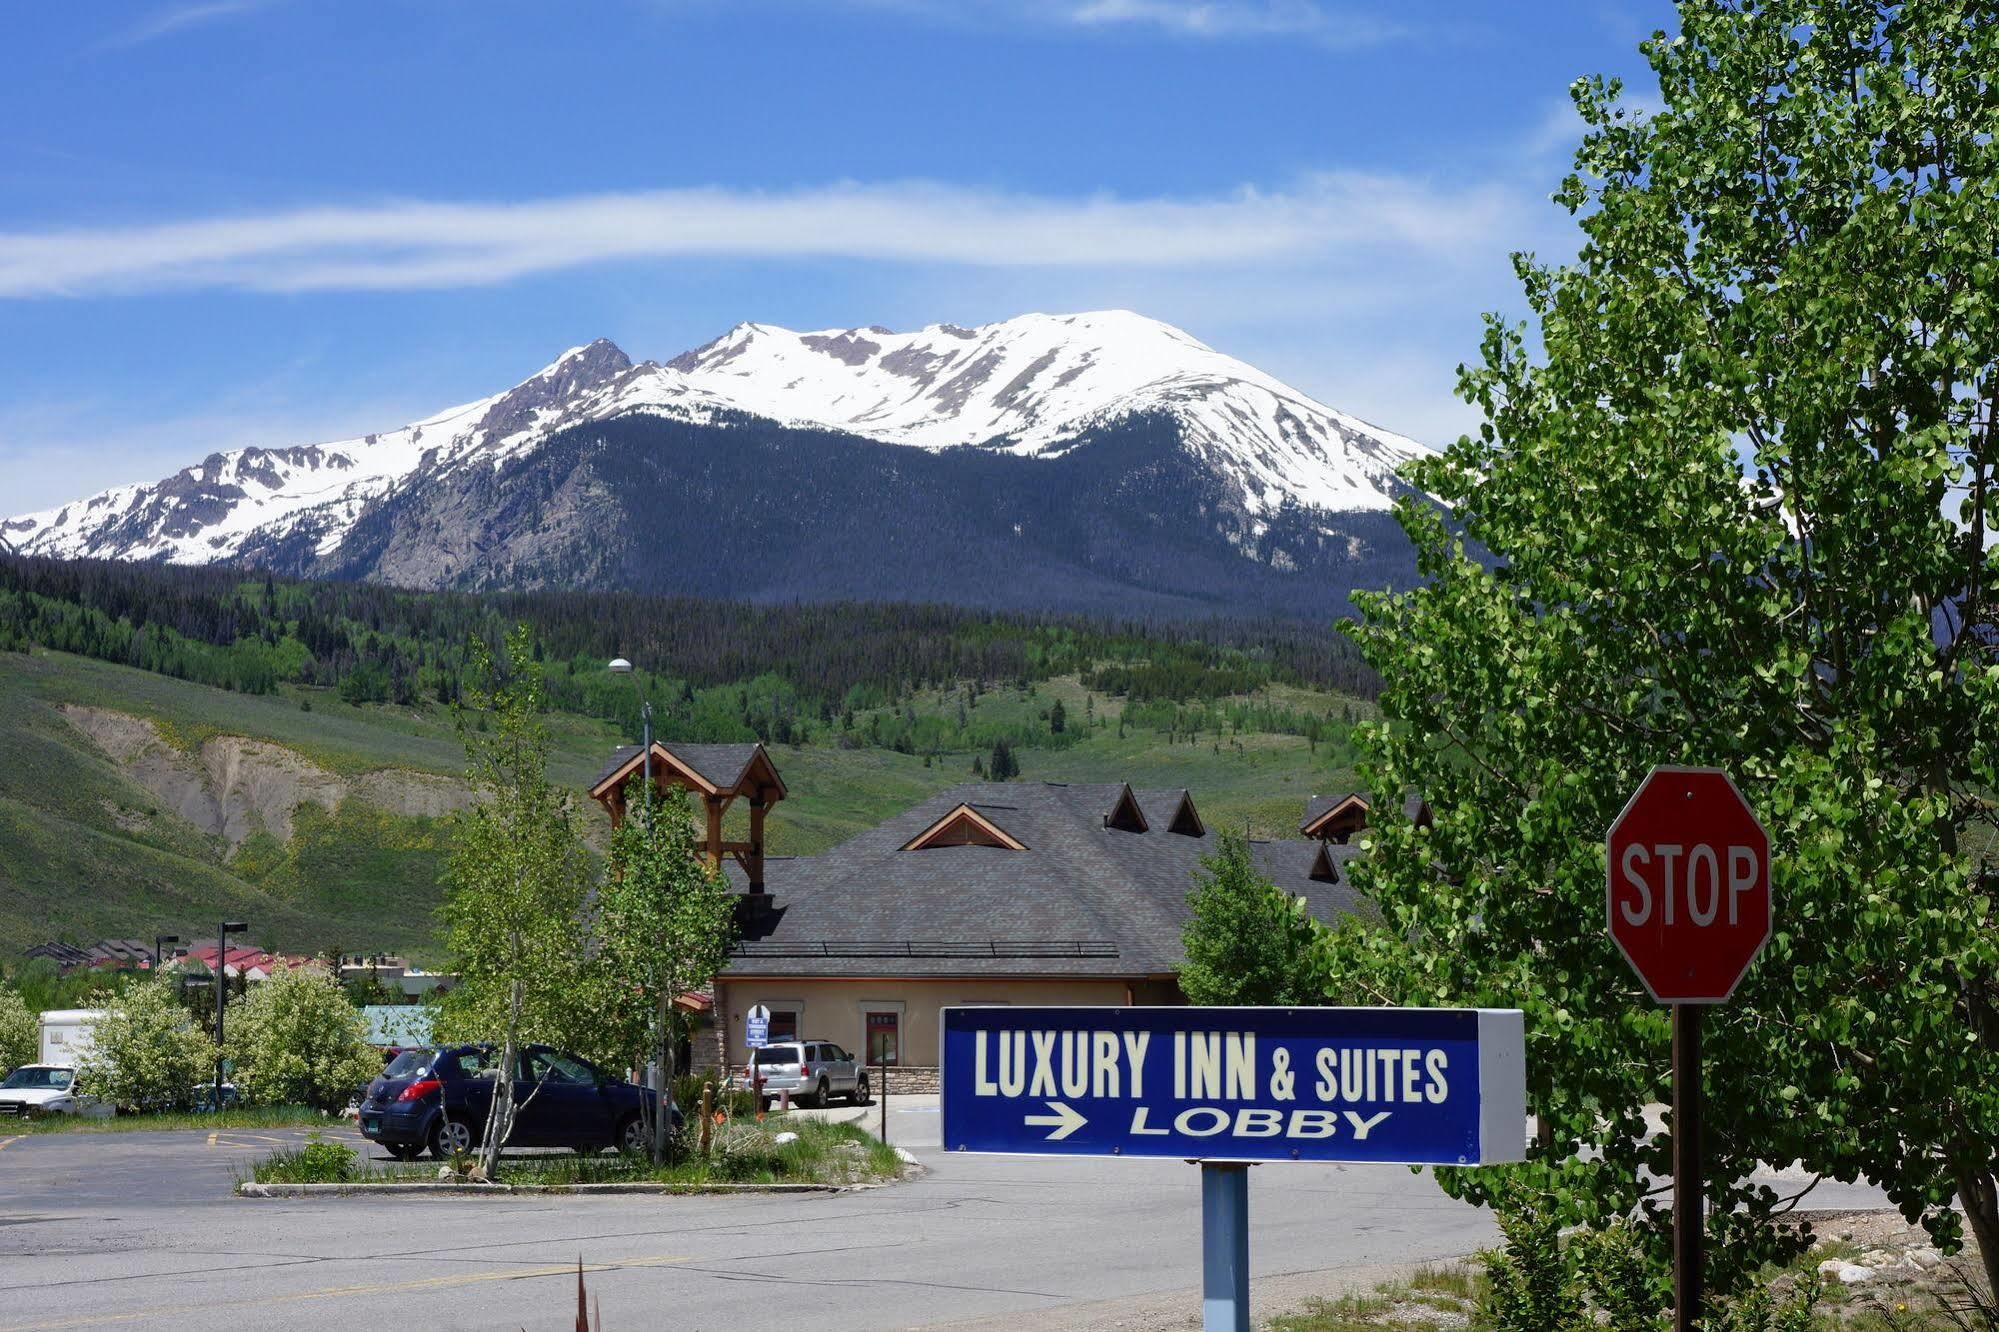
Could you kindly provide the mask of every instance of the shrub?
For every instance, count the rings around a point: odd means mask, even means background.
[[[680,1108],[687,1122],[692,1125],[699,1110],[702,1087],[711,1081],[715,1084],[712,1109],[721,1111],[731,1117],[753,1116],[756,1110],[753,1095],[746,1091],[729,1089],[724,1076],[718,1072],[684,1075],[675,1079],[672,1093],[675,1104]]]
[[[0,986],[0,1076],[21,1065],[33,1062],[38,1055],[39,1027],[37,1015],[29,1009],[22,997],[11,987]]]
[[[1625,1222],[1564,1233],[1553,1211],[1537,1202],[1516,1202],[1498,1213],[1504,1241],[1500,1250],[1484,1254],[1486,1289],[1477,1325],[1495,1332],[1667,1332],[1670,1293],[1665,1274],[1654,1268],[1636,1230]],[[1753,1285],[1731,1301],[1712,1296],[1703,1326],[1717,1332],[1811,1332],[1820,1285],[1811,1277],[1780,1302],[1767,1285]]]
[[[79,1093],[106,1101],[123,1110],[184,1112],[203,1100],[215,1069],[216,1046],[206,1032],[195,1025],[165,979],[148,979],[127,988],[122,995],[98,994],[89,1003],[105,1013],[92,1024],[92,1047],[80,1063],[76,1080]]]
[[[260,1183],[346,1183],[355,1179],[358,1156],[354,1150],[341,1143],[324,1139],[317,1131],[308,1134],[305,1143],[298,1148],[276,1152],[257,1165],[253,1175]]]
[[[228,1052],[235,1064],[234,1080],[244,1101],[255,1104],[298,1104],[334,1113],[343,1108],[349,1097],[380,1071],[380,1059],[365,1042],[365,1021],[331,977],[319,968],[280,968],[233,1004],[228,1015]]]

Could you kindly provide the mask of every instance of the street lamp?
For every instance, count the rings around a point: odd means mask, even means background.
[[[664,1085],[667,1043],[671,1038],[669,1015],[670,996],[658,997],[658,1040],[653,1059],[652,1087],[655,1093],[654,1112],[654,1161],[662,1160],[670,1117],[668,1089]],[[630,676],[641,705],[643,770],[643,812],[646,832],[650,836],[653,787],[651,752],[652,748],[652,709],[631,662],[619,656],[608,663],[608,669],[612,674]]]
[[[229,933],[245,933],[249,927],[245,921],[221,921],[217,939],[218,947],[214,971],[215,1035],[217,1050],[213,1095],[215,1110],[219,1113],[223,1108],[224,1058],[223,1052],[224,1030],[224,1012],[226,1005],[226,940]]]
[[[162,944],[178,944],[180,940],[179,936],[170,935],[155,936],[152,960],[152,969],[154,976],[159,973],[162,963]]]

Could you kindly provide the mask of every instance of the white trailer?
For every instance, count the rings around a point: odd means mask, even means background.
[[[45,1011],[40,1016],[40,1051],[39,1062],[43,1065],[76,1068],[94,1046],[92,1028],[97,1020],[106,1015],[104,1010],[73,1009]]]

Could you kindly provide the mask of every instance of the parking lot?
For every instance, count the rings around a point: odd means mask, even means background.
[[[573,1316],[575,1263],[581,1258],[606,1329],[739,1327],[791,1320],[822,1328],[908,1328],[1033,1315],[1040,1332],[1093,1326],[1168,1327],[1195,1309],[1199,1224],[1197,1172],[1178,1162],[949,1156],[938,1149],[934,1098],[896,1098],[889,1129],[928,1169],[903,1185],[843,1194],[802,1196],[234,1199],[230,1186],[258,1155],[303,1135],[294,1131],[62,1134],[8,1138],[0,1149],[0,1330],[187,1325],[197,1320],[299,1329],[386,1326],[567,1328]],[[1387,1266],[1468,1253],[1494,1235],[1485,1215],[1446,1200],[1431,1181],[1395,1167],[1287,1166],[1258,1170],[1252,1183],[1253,1257],[1261,1297],[1274,1300],[1368,1277]],[[1856,1205],[1879,1196],[1852,1190]]]

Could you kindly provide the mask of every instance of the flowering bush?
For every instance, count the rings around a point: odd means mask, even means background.
[[[92,1045],[79,1065],[76,1083],[79,1094],[93,1096],[125,1110],[185,1111],[202,1101],[215,1069],[216,1047],[207,1033],[195,1026],[185,1009],[176,1001],[169,981],[148,978],[127,988],[122,995],[98,994],[89,1003],[105,1013],[91,1025]]]
[[[235,1066],[234,1081],[243,1102],[257,1104],[294,1104],[335,1113],[382,1068],[379,1056],[365,1043],[366,1022],[331,977],[317,968],[279,968],[232,1005],[227,1015],[227,1051]]]
[[[29,1009],[18,993],[10,988],[0,987],[0,1076],[21,1065],[33,1062],[38,1054],[39,1028],[37,1015]]]

